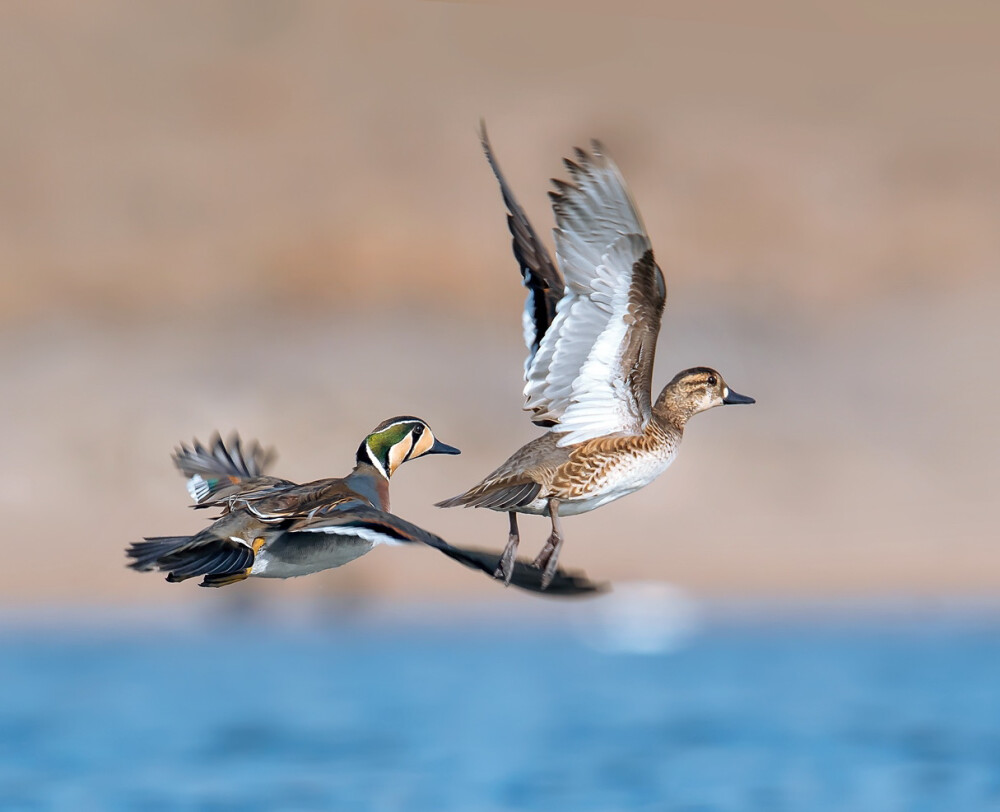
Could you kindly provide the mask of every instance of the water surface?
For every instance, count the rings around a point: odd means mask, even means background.
[[[1000,810],[1000,636],[992,624],[870,624],[858,620],[843,624],[717,626],[671,654],[601,654],[566,629],[490,624],[311,623],[296,629],[223,623],[160,630],[6,631],[0,634],[0,808],[7,810],[413,810],[471,812],[482,810],[811,810]]]

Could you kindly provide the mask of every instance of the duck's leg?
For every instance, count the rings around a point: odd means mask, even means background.
[[[512,511],[508,513],[510,525],[509,539],[506,547],[501,557],[497,568],[494,573],[494,577],[503,579],[506,585],[510,584],[514,569],[514,565],[519,543],[519,534],[517,524],[516,513]]]
[[[551,497],[548,504],[552,528],[551,534],[547,541],[545,546],[533,562],[533,566],[540,569],[544,568],[541,581],[542,589],[546,589],[553,579],[556,572],[559,555],[563,540],[560,518],[558,514],[559,500]]]

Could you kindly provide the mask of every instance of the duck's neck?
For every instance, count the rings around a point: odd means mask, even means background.
[[[367,462],[358,462],[354,469],[345,479],[345,483],[353,490],[365,497],[377,508],[388,513],[390,509],[388,481],[375,466]]]
[[[693,414],[689,404],[671,387],[667,386],[660,394],[653,406],[652,413],[654,422],[665,432],[676,435],[678,441],[683,434],[687,422]]]

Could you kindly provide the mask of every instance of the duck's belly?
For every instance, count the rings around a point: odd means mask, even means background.
[[[374,548],[376,541],[352,536],[330,536],[313,533],[297,533],[284,536],[264,548],[257,554],[250,574],[257,577],[286,578],[305,575],[341,566],[355,560]]]
[[[666,455],[649,453],[625,456],[611,462],[595,465],[593,469],[582,471],[583,476],[578,477],[575,486],[572,478],[565,484],[557,480],[552,489],[552,495],[559,499],[559,516],[570,516],[587,512],[645,487],[667,469],[674,459],[675,451]],[[536,500],[518,512],[540,515],[548,515],[548,496]]]

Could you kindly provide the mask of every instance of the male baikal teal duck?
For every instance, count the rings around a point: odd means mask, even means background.
[[[507,210],[514,252],[529,292],[522,323],[529,352],[525,366],[525,409],[533,413],[533,422],[549,430],[514,453],[506,462],[465,493],[439,503],[439,507],[481,507],[509,513],[510,535],[495,575],[511,584],[519,539],[517,513],[550,516],[552,532],[533,565],[544,570],[541,586],[553,585],[563,536],[559,517],[586,512],[638,490],[651,482],[672,463],[690,417],[718,405],[755,403],[730,389],[717,371],[703,366],[679,372],[653,401],[651,389],[654,352],[666,298],[666,286],[645,229],[621,174],[602,145],[594,140],[590,153],[577,149],[574,160],[564,160],[572,181],[553,180],[555,191],[550,193],[556,224],[553,233],[561,275],[511,191],[494,156],[484,128],[481,133],[483,149],[498,181]]]
[[[467,566],[492,575],[499,563],[496,553],[456,547],[389,512],[389,479],[402,463],[430,454],[459,454],[459,450],[436,440],[429,426],[417,417],[401,416],[380,423],[362,442],[357,451],[355,467],[347,477],[323,479],[301,485],[264,474],[273,455],[254,442],[245,448],[236,435],[227,444],[217,437],[206,447],[195,441],[190,448],[182,445],[174,455],[174,462],[187,479],[188,489],[198,508],[218,508],[222,515],[195,536],[154,537],[132,544],[127,550],[131,568],[141,571],[161,570],[172,583],[202,576],[201,586],[220,587],[252,577],[285,578],[310,574],[349,563],[381,544],[424,544]],[[582,576],[559,571],[548,591],[567,596],[592,593],[601,589]],[[512,584],[535,593],[543,589],[539,569],[519,560],[513,564]]]

